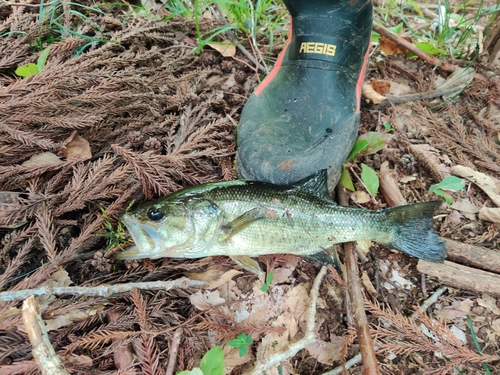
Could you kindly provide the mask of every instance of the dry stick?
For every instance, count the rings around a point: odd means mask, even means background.
[[[171,341],[169,351],[169,356],[167,368],[165,374],[166,375],[170,375],[174,374],[175,367],[177,362],[177,355],[183,331],[182,327],[178,327],[174,332],[174,334]]]
[[[321,375],[338,375],[342,373],[346,370],[352,367],[362,361],[362,356],[361,354],[357,354],[357,355],[353,357],[346,362],[344,366],[340,366],[332,370],[326,372]],[[380,349],[378,347],[374,347],[374,350],[377,351]]]
[[[372,30],[378,33],[382,36],[394,42],[408,50],[412,52],[421,59],[438,68],[444,71],[453,72],[458,68],[458,66],[444,62],[433,56],[427,54],[414,45],[410,42],[395,34],[390,31],[379,25],[373,24]],[[488,81],[485,77],[480,74],[476,73],[474,77],[479,80],[484,81]]]
[[[109,297],[118,293],[130,292],[132,288],[151,290],[158,290],[185,289],[191,287],[202,287],[207,284],[203,282],[182,277],[178,279],[170,281],[163,281],[143,282],[109,285],[101,285],[90,287],[58,287],[42,286],[37,288],[15,291],[8,291],[0,293],[0,301],[10,301],[26,299],[30,296],[67,295]]]
[[[33,348],[32,352],[33,356],[43,375],[69,375],[69,372],[65,368],[60,359],[57,355],[49,339],[45,324],[41,316],[38,303],[33,296],[32,296],[24,301],[22,309],[22,316],[25,328]]]
[[[363,371],[364,375],[379,375],[380,373],[377,361],[364,306],[364,302],[359,275],[357,260],[354,248],[352,242],[343,244],[345,251],[346,273],[345,277],[350,301],[350,306],[353,313],[354,321],[363,362]],[[340,204],[347,205],[347,195],[344,188],[337,188]]]
[[[487,248],[463,243],[445,238],[443,238],[447,252],[447,258],[454,261],[479,268],[496,273],[500,273],[500,252],[488,249]]]
[[[418,271],[434,277],[437,277],[441,283],[455,287],[480,293],[486,293],[500,298],[500,275],[472,268],[446,261],[443,264],[427,262],[428,261],[419,260],[417,267]]]
[[[427,299],[419,306],[418,310],[422,312],[423,313],[425,313],[427,309],[435,303],[436,303],[439,298],[448,288],[446,287],[440,287]],[[415,312],[411,315],[410,319],[412,320],[416,320],[419,316],[420,315],[416,312]]]
[[[314,331],[317,306],[317,302],[319,295],[319,289],[322,281],[327,272],[328,268],[327,266],[323,266],[317,276],[311,289],[310,304],[306,318],[306,331],[303,338],[293,343],[288,345],[280,351],[275,353],[264,360],[257,360],[253,369],[245,374],[252,375],[259,375],[263,374],[273,366],[296,355],[300,351],[309,345],[314,343],[317,339]]]

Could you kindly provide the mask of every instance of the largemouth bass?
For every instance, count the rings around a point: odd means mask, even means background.
[[[211,183],[184,189],[155,201],[146,203],[120,218],[130,233],[135,245],[115,255],[116,259],[131,259],[171,257],[192,258],[220,255],[228,255],[247,270],[258,271],[258,264],[248,258],[266,254],[287,253],[314,258],[329,251],[334,244],[359,240],[371,240],[418,258],[434,262],[443,262],[446,254],[444,245],[432,228],[433,212],[440,202],[433,201],[378,210],[344,207],[335,203],[328,195],[325,170],[320,172],[292,186],[278,186],[263,182],[239,180]]]

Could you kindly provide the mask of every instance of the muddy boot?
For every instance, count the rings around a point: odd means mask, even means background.
[[[360,118],[360,95],[366,68],[371,34],[373,7],[372,0],[283,0],[292,17],[292,30],[286,46],[272,71],[250,97],[242,112],[238,133],[237,169],[241,178],[271,182],[277,184],[290,184],[308,176],[321,169],[328,169],[328,189],[333,189],[340,177],[341,167],[351,149],[357,134]]]

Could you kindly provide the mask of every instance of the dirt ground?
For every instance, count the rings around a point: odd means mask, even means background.
[[[190,185],[237,178],[234,168],[235,130],[243,104],[263,76],[238,50],[234,57],[224,57],[209,47],[199,54],[191,53],[197,44],[195,23],[178,17],[161,23],[152,14],[145,16],[113,7],[103,7],[106,16],[94,12],[86,23],[70,13],[60,22],[79,33],[112,41],[90,45],[89,40],[67,34],[52,45],[45,68],[30,78],[17,78],[13,71],[21,65],[35,62],[42,48],[56,33],[47,26],[39,26],[35,8],[6,6],[0,8],[0,35],[9,32],[0,45],[0,192],[0,287],[6,292],[46,286],[90,286],[188,278],[208,282],[207,289],[182,288],[165,291],[136,290],[111,297],[43,296],[39,300],[51,343],[69,371],[76,374],[168,374],[169,353],[177,347],[175,370],[191,369],[208,349],[218,344],[224,347],[227,373],[244,374],[256,359],[266,358],[304,335],[309,294],[320,265],[291,255],[260,256],[261,265],[275,276],[269,292],[260,291],[265,280],[240,269],[225,256],[194,260],[168,259],[118,262],[106,255],[107,239],[99,234],[106,233],[107,216],[114,225],[130,204],[166,194]],[[447,285],[418,271],[416,260],[374,244],[359,265],[366,296],[366,308],[383,374],[465,373],[486,374],[481,362],[487,359],[491,374],[500,374],[500,295]],[[386,147],[374,154],[359,157],[348,167],[359,175],[361,162],[380,172],[382,165],[387,166],[407,204],[438,199],[428,188],[450,174],[451,166],[467,166],[494,178],[500,178],[500,91],[498,67],[482,56],[473,63],[477,76],[458,97],[443,105],[441,97],[376,108],[372,103],[363,102],[360,134],[375,132],[387,135]],[[359,353],[359,346],[345,307],[344,290],[330,271],[321,286],[316,315],[316,342],[271,370],[272,374],[323,374]],[[448,193],[454,204],[441,204],[434,227],[441,237],[499,252],[500,233],[498,223],[479,219],[479,207],[496,207],[489,196],[475,184],[465,180],[465,189]],[[389,97],[432,91],[450,75],[423,61],[385,54],[375,45],[371,54],[367,80],[391,82]],[[0,375],[38,373],[21,317],[22,301],[0,303]],[[244,332],[255,340],[248,353],[242,357],[226,342]],[[351,195],[350,205],[373,209],[387,207],[386,198],[380,194],[372,200]],[[415,321],[408,318],[435,290],[447,286],[442,296]],[[269,52],[263,39],[261,52],[275,60],[280,46]],[[471,323],[484,358],[477,352],[467,318]],[[217,26],[214,21],[201,19],[202,31]],[[362,374],[361,365],[354,365],[349,374]],[[452,61],[463,68],[471,61]],[[364,191],[360,182],[353,177],[357,190]]]

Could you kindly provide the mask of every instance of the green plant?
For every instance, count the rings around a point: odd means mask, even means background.
[[[272,284],[273,278],[274,276],[272,272],[268,272],[266,276],[266,280],[264,284],[262,285],[261,290],[263,292],[268,292]]]
[[[78,56],[90,45],[98,43],[113,42],[104,38],[104,34],[99,25],[90,18],[87,14],[93,13],[97,13],[104,16],[106,13],[96,7],[91,7],[75,2],[67,2],[60,0],[56,0],[49,2],[41,0],[39,9],[38,22],[41,25],[49,25],[50,33],[39,38],[34,42],[37,48],[42,49],[45,43],[50,44],[61,40],[71,35],[90,41],[78,49],[76,55]],[[86,35],[78,31],[78,27],[85,23],[90,24],[94,30],[102,36],[101,38]],[[64,21],[67,17],[73,17],[79,20],[75,29],[66,26]]]
[[[356,191],[348,169],[348,163],[353,163],[358,156],[373,154],[377,152],[383,148],[388,137],[388,135],[376,132],[370,132],[364,134],[357,139],[347,159],[342,168],[342,172],[340,182],[345,188],[351,191]],[[375,171],[365,164],[361,164],[362,173],[361,174],[361,181],[373,198],[376,194],[379,187],[379,179]]]
[[[108,239],[107,246],[105,250],[105,254],[116,248],[122,248],[127,244],[132,243],[133,241],[126,232],[125,228],[122,223],[118,221],[116,230],[113,225],[105,210],[102,204],[100,207],[101,213],[104,218],[105,233],[99,233],[98,236],[105,237]],[[126,207],[126,212],[131,208],[135,201],[131,201],[131,203]]]
[[[445,199],[448,205],[452,203],[451,198],[445,194],[444,190],[453,191],[459,191],[464,188],[464,184],[461,179],[455,176],[448,176],[439,183],[431,185],[429,189],[430,192],[435,194]]]
[[[240,357],[243,357],[248,351],[249,346],[253,343],[253,339],[249,336],[244,333],[242,333],[237,336],[237,338],[229,341],[228,344],[229,345],[236,348],[239,348],[239,353]]]
[[[471,316],[467,316],[467,322],[471,335],[473,341],[479,354],[481,355],[482,351],[477,339],[476,333],[475,333],[472,321],[470,317]],[[485,370],[487,375],[491,375],[491,373],[488,365],[486,362],[482,362],[482,365]]]
[[[42,71],[45,66],[48,55],[50,51],[50,47],[46,47],[39,56],[37,60],[37,64],[30,63],[19,66],[15,71],[15,74],[22,77],[28,77],[37,74]]]
[[[208,351],[203,357],[200,362],[200,367],[189,370],[182,371],[177,373],[177,375],[224,375],[224,355],[221,346],[216,346]]]

